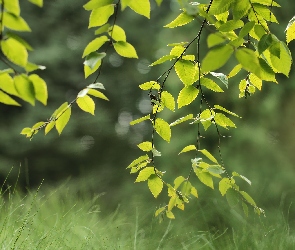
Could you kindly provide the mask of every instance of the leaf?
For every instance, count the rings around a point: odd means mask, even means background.
[[[120,56],[130,58],[138,58],[135,48],[129,43],[127,42],[119,41],[115,43],[113,43],[113,45],[115,50]]]
[[[286,33],[286,39],[288,45],[291,41],[295,39],[295,15],[289,22],[285,31]]]
[[[231,188],[232,186],[231,182],[229,178],[222,178],[219,183],[219,190],[222,196],[224,196],[226,194],[227,190]]]
[[[124,29],[123,30],[120,26],[116,25],[115,25],[110,27],[108,33],[111,38],[116,41],[122,41],[126,42],[126,35]]]
[[[190,115],[187,115],[178,119],[170,124],[170,127],[177,125],[188,120],[194,119],[193,118],[193,114],[188,114]]]
[[[93,89],[89,89],[88,92],[88,94],[96,97],[101,99],[109,101],[109,99],[101,92],[97,90]]]
[[[134,120],[130,122],[130,125],[134,125],[144,121],[146,120],[150,120],[150,115],[151,114],[147,115],[138,119]]]
[[[239,33],[239,37],[242,38],[249,34],[249,33],[253,28],[255,26],[255,22],[254,21],[250,21],[249,23],[248,21],[240,31]],[[241,0],[240,2],[242,2]]]
[[[219,165],[208,165],[210,166],[206,168],[207,171],[213,175],[219,175],[225,172],[225,170]]]
[[[238,49],[235,53],[235,55],[238,61],[242,66],[244,69],[252,73],[253,73],[259,77],[260,75],[260,67],[258,58],[253,51],[247,48],[240,48],[242,49]]]
[[[175,217],[173,213],[171,212],[173,211],[166,211],[166,214],[167,218],[171,219],[175,219]]]
[[[148,186],[151,192],[156,199],[157,197],[161,192],[163,188],[163,182],[157,175],[153,174],[148,178]]]
[[[251,73],[249,77],[250,82],[258,89],[261,90],[262,86],[262,80],[254,74]]]
[[[212,33],[208,35],[207,42],[208,49],[209,48],[211,48],[217,45],[224,43],[226,40],[225,35],[222,34],[218,32],[214,33]]]
[[[191,85],[192,86],[187,86],[182,89],[179,93],[177,101],[179,109],[184,106],[188,105],[194,101],[198,95],[199,93],[199,89]]]
[[[202,72],[209,72],[220,68],[228,61],[231,56],[233,52],[233,48],[230,45],[226,44],[227,45],[217,46],[215,47],[210,50],[209,51],[203,60],[201,64],[202,70]]]
[[[99,49],[105,42],[109,41],[110,40],[106,37],[108,36],[103,36],[99,37],[93,40],[88,44],[84,50],[82,57],[83,58],[88,55],[92,52],[93,52]]]
[[[93,115],[94,115],[95,108],[95,104],[92,98],[87,95],[83,96],[85,97],[81,97],[77,98],[77,104],[83,111],[88,112]]]
[[[30,137],[32,133],[32,129],[28,127],[24,128],[23,128],[21,132],[20,133],[20,134],[25,135],[27,135],[27,137]]]
[[[19,97],[33,105],[35,104],[35,95],[34,86],[32,82],[30,80],[25,74],[21,74],[14,77],[15,88],[19,94]]]
[[[7,38],[9,39],[3,40],[1,42],[1,48],[4,55],[12,62],[17,65],[22,66],[20,67],[25,67],[27,63],[28,57],[28,53],[24,45],[23,45],[19,42],[16,40],[12,38]]]
[[[7,31],[6,36],[14,39],[20,43],[28,50],[32,51],[33,49],[30,44],[29,44],[22,38],[14,33],[10,32],[8,32]]]
[[[39,7],[43,7],[43,0],[30,0],[28,1],[38,6]]]
[[[174,189],[177,189],[186,179],[182,176],[178,176],[174,181]]]
[[[248,183],[250,185],[251,185],[251,181],[247,178],[245,176],[241,175],[236,172],[233,172],[232,175],[235,176],[236,176],[242,179]]]
[[[47,86],[45,81],[37,75],[35,74],[33,74],[29,76],[30,81],[33,83],[34,88],[35,98],[42,103],[42,104],[47,105],[48,94],[47,90]]]
[[[235,1],[232,6],[233,12],[233,16],[234,20],[238,20],[245,16],[248,12],[248,11],[251,7],[251,6],[250,2],[241,0],[237,0],[239,1]]]
[[[128,6],[135,12],[148,18],[150,18],[150,4],[149,0],[139,0],[141,1],[135,0],[130,0]]]
[[[8,94],[12,95],[19,96],[19,95],[15,87],[13,79],[8,73],[2,73],[4,74],[0,74],[0,89],[4,91]]]
[[[180,45],[173,47],[170,52],[170,55],[174,56],[179,57],[184,54],[185,48],[182,46],[178,46]]]
[[[226,198],[228,202],[228,204],[232,207],[236,207],[238,204],[240,200],[240,198],[237,192],[237,190],[236,192],[233,188],[229,188],[226,193]]]
[[[13,30],[26,32],[30,32],[31,30],[29,26],[23,18],[19,16],[17,16],[7,12],[4,12],[3,15],[3,22],[4,26],[8,28],[9,29]]]
[[[128,168],[126,169],[131,168],[143,162],[148,160],[149,159],[148,155],[144,155],[142,156],[141,156],[131,162],[127,167]]]
[[[185,147],[180,151],[180,153],[178,155],[182,153],[189,152],[187,151],[197,150],[196,146],[194,145],[189,145]]]
[[[162,207],[158,209],[157,209],[155,213],[155,217],[156,217],[162,213],[162,212],[166,210],[166,207]]]
[[[209,13],[211,15],[217,15],[225,12],[229,10],[231,3],[235,0],[214,0],[210,8]]]
[[[212,80],[208,78],[203,77],[202,79],[201,77],[201,85],[204,86],[209,89],[215,92],[224,92],[219,86],[219,85]]]
[[[86,65],[92,70],[94,69],[98,61],[105,57],[106,55],[106,53],[102,52],[104,53],[102,53],[93,52],[88,55],[87,55],[83,64]]]
[[[139,85],[139,87],[143,90],[147,90],[154,89],[158,90],[160,89],[160,85],[155,81],[148,81],[150,82],[146,82],[144,83]]]
[[[239,117],[238,115],[233,112],[230,111],[219,105],[214,105],[214,109],[222,110],[223,111],[234,116]]]
[[[161,156],[161,152],[160,152],[154,148],[151,149],[153,150],[151,150],[154,157],[158,157]]]
[[[152,143],[148,141],[144,141],[146,142],[143,142],[137,145],[142,151],[147,151],[147,152],[152,150]]]
[[[90,75],[94,73],[100,66],[102,62],[102,60],[98,60],[96,64],[92,70],[89,66],[85,65],[84,66],[84,73],[86,79],[89,75]]]
[[[225,128],[230,127],[236,128],[236,125],[227,117],[223,114],[221,113],[216,113],[215,117],[214,118],[214,119],[216,123],[217,124]]]
[[[233,77],[239,73],[242,68],[242,65],[241,64],[237,64],[231,71],[228,75],[227,77],[229,78]]]
[[[99,28],[95,31],[95,35],[99,35],[108,31],[110,26],[111,25],[107,23],[107,24],[104,25]]]
[[[83,6],[84,9],[89,11],[90,10],[96,9],[104,6],[109,5],[113,3],[113,0],[91,0],[84,5]]]
[[[205,131],[211,126],[212,122],[211,122],[215,115],[215,112],[211,110],[207,109],[205,109],[201,114],[200,116],[200,120],[202,124],[204,127]]]
[[[88,28],[100,26],[104,25],[108,20],[110,16],[114,13],[114,4],[110,4],[112,5],[108,5],[92,10],[92,11],[90,15],[89,24]]]
[[[240,191],[240,192],[246,201],[253,206],[256,207],[256,204],[252,197],[247,193],[243,191]]]
[[[0,89],[0,103],[3,103],[7,105],[21,106],[20,104],[13,99],[8,95],[2,91]]]
[[[193,20],[194,20],[194,17],[190,15],[188,15],[185,11],[183,12],[178,16],[173,21],[163,27],[170,28],[174,28],[176,27],[185,25],[189,23]]]
[[[52,121],[46,125],[45,130],[45,135],[49,133],[53,128],[55,125],[55,121]]]
[[[228,77],[224,74],[222,73],[210,72],[210,74],[219,79],[226,87],[227,89],[228,87]]]
[[[218,162],[213,155],[206,150],[207,149],[203,149],[201,150],[197,150],[200,152],[210,160],[215,163],[218,164]]]
[[[25,69],[26,72],[31,72],[39,69],[42,70],[46,69],[46,67],[41,65],[37,65],[33,63],[29,62],[27,62],[27,63],[24,69]]]
[[[155,130],[165,141],[170,142],[171,134],[171,129],[169,125],[166,121],[161,118],[156,118],[154,128]]]
[[[182,81],[184,85],[188,86],[193,84],[194,82],[196,71],[195,65],[193,62],[181,59],[180,60],[176,62],[175,66],[174,66],[176,73],[181,81]]]
[[[9,12],[15,15],[15,16],[19,16],[20,14],[20,10],[19,1],[17,0],[4,0],[4,6],[7,12]]]
[[[207,186],[213,189],[214,189],[213,181],[212,177],[209,172],[204,172],[198,168],[194,168],[196,174],[200,181]]]
[[[59,134],[59,136],[62,132],[64,128],[68,122],[70,118],[71,114],[71,107],[68,107],[60,116],[59,114],[59,118],[55,121],[55,125],[57,130]]]
[[[153,167],[147,167],[143,169],[139,172],[139,173],[136,180],[135,181],[135,182],[139,182],[148,180],[149,177],[153,174],[155,174],[155,168]]]
[[[161,101],[165,107],[166,107],[172,111],[176,110],[175,109],[175,101],[173,95],[166,91],[163,91],[161,95]]]
[[[161,64],[169,60],[176,59],[176,56],[172,55],[166,55],[162,57],[151,64],[150,66],[154,66],[160,64]]]
[[[218,29],[219,30],[222,32],[227,32],[232,31],[236,29],[240,28],[244,26],[244,22],[241,20],[230,20],[221,25]]]

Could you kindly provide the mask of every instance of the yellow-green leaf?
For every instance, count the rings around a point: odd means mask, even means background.
[[[30,0],[28,1],[40,7],[43,7],[43,0]]]
[[[109,99],[101,92],[97,90],[93,89],[89,89],[88,92],[88,94],[96,97],[101,99],[109,101]]]
[[[70,118],[71,114],[71,107],[68,107],[59,117],[55,122],[55,125],[57,130],[59,134],[61,134],[64,128],[68,122]]]
[[[126,42],[126,35],[124,29],[123,29],[119,26],[117,25],[115,25],[110,27],[108,33],[112,38],[113,39],[116,41],[122,41]]]
[[[18,16],[20,15],[20,11],[19,0],[4,0],[4,7],[8,13],[9,12],[13,14],[13,15]]]
[[[147,152],[152,150],[152,143],[148,141],[144,141],[146,142],[143,142],[137,145],[142,151],[147,151]]]
[[[35,104],[35,95],[34,86],[32,82],[30,80],[25,74],[21,74],[14,77],[15,86],[18,93],[19,93],[19,97],[33,105]]]
[[[240,191],[241,195],[245,198],[245,200],[253,206],[256,206],[256,204],[252,197],[247,193],[243,191]]]
[[[178,176],[174,181],[174,188],[177,189],[186,179],[182,176]]]
[[[163,188],[163,182],[157,175],[153,174],[149,176],[148,181],[148,186],[151,192],[155,198],[160,194]]]
[[[55,121],[52,121],[46,125],[45,130],[45,135],[49,133],[55,125]]]
[[[92,70],[89,66],[85,65],[84,66],[84,71],[85,79],[90,75],[94,73],[100,66],[102,61],[100,60],[98,60],[96,64],[93,68]]]
[[[252,73],[253,73],[259,77],[260,75],[260,66],[258,58],[253,50],[251,50],[247,48],[240,48],[242,49],[238,49],[235,53],[235,55],[238,61],[242,66],[244,69]]]
[[[0,89],[0,102],[5,104],[8,105],[21,106],[20,104],[13,99],[8,95],[2,91]]]
[[[138,58],[137,54],[135,49],[130,43],[122,41],[117,41],[119,42],[113,43],[115,51],[120,55],[120,56],[130,58]]]
[[[189,145],[185,147],[180,151],[180,153],[179,154],[194,150],[198,150],[197,149],[195,145]]]
[[[250,82],[258,89],[261,90],[262,86],[262,80],[254,74],[251,73],[249,77]]]
[[[175,219],[175,217],[173,213],[171,212],[173,211],[166,211],[166,214],[167,218],[171,219]]]
[[[172,55],[166,55],[162,57],[151,64],[150,66],[154,66],[160,64],[161,64],[169,60],[176,59],[176,56]]]
[[[178,16],[173,21],[163,27],[171,28],[175,28],[176,27],[185,25],[191,22],[194,18],[193,16],[189,15],[184,11],[185,12],[183,12]]]
[[[98,61],[102,60],[106,55],[106,53],[91,52],[89,55],[87,55],[83,64],[86,65],[92,70],[95,68],[98,63]]]
[[[35,95],[35,98],[46,106],[47,102],[48,95],[46,82],[41,78],[37,75],[35,74],[33,74],[29,76],[30,81],[33,83]]]
[[[88,112],[93,115],[94,115],[95,108],[95,104],[92,98],[87,95],[83,96],[85,97],[81,97],[77,99],[77,104],[83,111]]]
[[[231,71],[228,75],[227,77],[229,78],[233,77],[239,73],[242,68],[242,65],[241,64],[237,64]]]
[[[227,117],[223,114],[221,113],[216,113],[215,117],[214,118],[214,119],[216,123],[217,124],[225,128],[230,127],[236,128],[236,125]]]
[[[127,167],[128,168],[126,169],[131,168],[143,162],[143,161],[147,161],[149,159],[148,155],[145,155],[141,156],[131,162]]]
[[[4,74],[0,74],[0,89],[1,89],[7,93],[11,95],[19,96],[17,95],[19,95],[15,87],[13,79],[8,73],[2,73]]]
[[[178,107],[179,109],[184,106],[188,105],[194,101],[198,95],[199,93],[199,89],[191,85],[192,86],[187,86],[183,88],[180,92],[178,96],[177,103],[178,103]]]
[[[8,28],[9,29],[13,30],[26,32],[30,32],[31,30],[29,26],[23,18],[19,16],[17,16],[7,12],[4,12],[3,15],[3,22],[4,26]]]
[[[164,207],[160,207],[162,208],[157,209],[155,213],[155,217],[156,217],[164,211],[167,209]]]
[[[12,38],[7,38],[9,39],[3,40],[1,42],[1,48],[3,53],[9,60],[17,65],[22,66],[20,67],[25,67],[27,63],[28,57],[28,53],[24,45],[23,45],[19,42],[16,40]]]
[[[234,116],[239,117],[238,115],[233,112],[230,111],[219,105],[214,105],[214,109],[222,110],[223,111]]]
[[[107,5],[93,10],[90,15],[89,24],[88,28],[100,26],[104,25],[108,20],[110,16],[114,13],[114,4],[110,4],[112,5]]]
[[[134,125],[146,120],[149,120],[150,119],[150,115],[146,115],[146,116],[139,118],[130,122],[130,125]]]
[[[170,124],[170,127],[177,125],[188,120],[194,119],[193,118],[193,114],[188,114],[190,115],[187,115],[178,119]]]
[[[155,170],[154,167],[145,167],[147,168],[142,169],[139,173],[136,180],[135,181],[135,182],[139,182],[148,180],[149,177],[153,174],[155,174]]]
[[[173,95],[166,91],[163,91],[161,95],[161,100],[163,105],[172,111],[176,110],[175,109],[175,101]]]
[[[83,58],[88,55],[92,52],[93,52],[99,49],[105,42],[109,41],[108,37],[106,36],[103,36],[96,38],[89,43],[84,50],[82,57]]]
[[[211,90],[215,92],[224,92],[217,83],[216,83],[212,80],[208,78],[203,77],[202,79],[201,77],[201,85],[202,85]]]
[[[139,85],[139,89],[140,88],[143,90],[147,90],[154,89],[159,90],[160,88],[159,82],[158,84],[156,81],[148,81],[150,82],[146,82],[144,83]]]
[[[194,82],[196,71],[197,70],[194,63],[193,62],[181,59],[178,61],[177,61],[174,68],[175,68],[176,73],[181,81],[187,86],[192,85]]]
[[[170,142],[171,134],[171,129],[169,125],[166,121],[161,118],[157,118],[155,122],[155,127],[154,125],[155,130],[165,141]]]
[[[150,1],[148,0],[130,0],[128,4],[128,5],[132,10],[141,15],[146,16],[144,17],[150,18]]]
[[[203,150],[197,150],[200,152],[204,155],[210,160],[213,162],[218,164],[218,162],[212,154],[205,149],[201,149]]]
[[[213,180],[211,174],[207,172],[203,172],[201,169],[197,168],[194,169],[197,176],[202,183],[211,188],[214,189]]]
[[[222,196],[224,196],[229,188],[233,187],[232,186],[231,182],[229,178],[224,178],[220,180],[219,185],[219,190]]]
[[[109,5],[113,3],[113,0],[90,0],[90,1],[86,3],[83,7],[85,10],[91,10],[99,8],[104,6]]]
[[[295,39],[295,15],[289,22],[285,31],[286,31],[286,38],[287,44],[293,40]]]

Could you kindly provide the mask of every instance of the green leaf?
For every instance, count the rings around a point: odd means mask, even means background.
[[[147,167],[143,169],[139,172],[139,173],[136,180],[135,181],[135,182],[139,182],[148,180],[149,177],[153,174],[155,174],[155,168],[153,167]]]
[[[94,89],[101,89],[105,90],[105,88],[103,84],[98,82],[97,83],[93,83],[87,86],[87,88]]]
[[[98,61],[105,57],[106,55],[106,53],[102,52],[104,53],[102,53],[93,52],[88,55],[87,55],[83,64],[86,65],[92,70],[94,69]]]
[[[182,46],[176,45],[178,46],[173,47],[170,52],[170,55],[177,56],[175,57],[180,57],[182,54],[183,56],[183,54],[185,50],[186,49]]]
[[[107,24],[104,25],[99,28],[95,31],[95,35],[99,35],[108,31],[110,26],[111,25],[107,23]]]
[[[130,125],[134,125],[144,121],[146,120],[150,120],[150,115],[151,114],[147,115],[138,119],[134,120],[130,122]]]
[[[217,45],[224,43],[226,40],[226,39],[225,35],[222,34],[218,32],[214,33],[212,33],[208,35],[207,42],[208,48],[211,48]]]
[[[228,202],[228,204],[232,207],[236,207],[238,204],[240,200],[240,198],[237,191],[232,188],[229,188],[226,193],[226,198]]]
[[[240,191],[241,194],[248,203],[255,207],[256,207],[256,204],[252,197],[247,193],[243,191]]]
[[[19,95],[15,87],[13,79],[8,73],[2,73],[4,74],[0,74],[0,89],[1,89],[7,93],[11,95],[19,96]]]
[[[109,99],[101,92],[97,90],[93,89],[89,89],[88,92],[88,94],[96,97],[101,99],[109,101]]]
[[[262,86],[262,80],[258,77],[255,75],[251,73],[249,77],[250,82],[258,89],[261,90]]]
[[[158,157],[161,156],[161,152],[160,152],[154,148],[151,149],[153,150],[151,150],[154,157]]]
[[[248,183],[250,185],[251,185],[251,181],[247,178],[245,176],[241,175],[236,172],[233,172],[232,175],[235,176],[236,176],[242,179]]]
[[[186,179],[182,176],[178,176],[174,181],[174,189],[177,189]]]
[[[285,31],[286,33],[286,39],[288,45],[291,41],[295,39],[295,15],[289,22]]]
[[[55,121],[52,121],[46,125],[45,130],[45,135],[49,133],[53,128],[55,125]]]
[[[236,125],[227,117],[223,114],[221,113],[216,113],[214,119],[217,125],[221,126],[225,128],[230,127],[236,128]]]
[[[173,213],[171,212],[173,211],[166,211],[166,214],[167,218],[171,219],[175,219],[175,217]]]
[[[47,86],[45,81],[37,75],[35,74],[33,74],[29,76],[30,81],[33,83],[35,95],[35,98],[42,103],[42,104],[47,105],[48,94],[47,90]]]
[[[128,168],[126,169],[131,168],[143,162],[148,160],[149,158],[149,156],[148,155],[145,155],[141,156],[131,162],[127,167]]]
[[[21,130],[23,131],[19,132],[21,133],[19,134],[26,135],[26,137],[30,137],[32,134],[32,129],[28,127],[27,127]]]
[[[88,112],[93,115],[94,115],[95,108],[95,104],[92,98],[87,95],[86,95],[83,97],[77,98],[77,104],[83,111]]]
[[[39,7],[43,7],[43,0],[30,0],[28,1],[38,6]]]
[[[215,92],[224,92],[219,86],[219,85],[212,80],[208,78],[203,77],[202,79],[201,77],[201,85],[204,86],[209,89]]]
[[[194,170],[198,178],[202,183],[211,188],[214,189],[213,180],[211,174],[207,172],[203,172],[202,170],[198,168],[194,168]]]
[[[213,48],[210,50],[209,51],[203,60],[201,64],[202,68],[202,72],[209,72],[218,69],[224,65],[229,59],[231,56],[233,52],[233,48],[229,45],[223,45],[221,46],[217,46]]]
[[[155,217],[156,217],[162,213],[162,212],[166,210],[166,207],[162,207],[158,209],[157,209],[155,213]]]
[[[114,4],[110,4],[112,5],[108,5],[92,10],[92,11],[90,15],[89,24],[88,28],[100,26],[104,25],[108,20],[110,16],[114,13]]]
[[[33,105],[35,104],[35,95],[34,86],[32,82],[30,80],[25,74],[21,74],[14,77],[15,88],[19,94],[19,97]]]
[[[174,126],[189,120],[193,119],[193,114],[188,114],[190,115],[187,115],[178,119],[170,124],[170,127]]]
[[[225,12],[229,10],[230,6],[234,0],[214,0],[210,8],[209,13],[211,15],[217,15]]]
[[[172,55],[166,55],[162,57],[151,64],[150,66],[154,66],[160,64],[161,64],[169,60],[172,60],[177,58],[176,56]]]
[[[130,58],[138,58],[135,48],[129,43],[127,42],[119,41],[115,43],[113,43],[113,45],[115,50],[120,56]]]
[[[215,163],[218,164],[218,162],[212,154],[205,149],[201,149],[203,150],[197,150],[200,152],[210,160]]]
[[[176,27],[185,25],[189,23],[193,20],[194,20],[194,17],[190,15],[188,15],[185,11],[183,12],[178,16],[173,21],[163,27],[171,28],[175,28]]]
[[[59,117],[55,122],[55,125],[57,130],[59,134],[59,136],[62,132],[64,128],[68,122],[70,118],[71,114],[71,107],[68,107]]]
[[[163,105],[172,111],[176,110],[175,109],[175,101],[173,95],[166,91],[163,91],[161,95],[161,101]]]
[[[39,130],[44,126],[45,122],[37,122],[37,123],[33,125],[32,130]]]
[[[242,38],[249,34],[249,33],[253,28],[255,26],[255,22],[253,21],[249,21],[251,22],[247,22],[242,29],[241,29],[239,33],[239,37]],[[244,2],[242,1],[241,1],[239,2]]]
[[[109,5],[113,3],[113,0],[90,0],[90,1],[86,3],[83,7],[85,10],[91,10],[99,8],[104,6]]]
[[[179,154],[194,150],[198,150],[197,149],[195,145],[189,145],[185,147],[180,151],[180,153]]]
[[[171,129],[169,125],[166,121],[161,118],[156,118],[154,128],[155,130],[165,141],[170,142],[171,134]]]
[[[175,66],[174,66],[176,73],[181,81],[187,86],[192,85],[194,82],[196,71],[195,65],[193,62],[181,59],[180,60],[176,62]]]
[[[19,16],[20,14],[20,10],[19,1],[17,0],[4,0],[4,7],[6,10],[6,11],[11,13],[16,16]]]
[[[242,65],[241,64],[237,64],[231,71],[228,75],[227,77],[229,78],[233,77],[239,73],[242,68]]]
[[[234,2],[232,8],[233,12],[233,16],[234,20],[238,20],[247,15],[248,11],[251,7],[251,6],[250,2],[241,0],[239,0]]]
[[[30,32],[31,30],[29,26],[23,18],[19,16],[17,16],[7,12],[4,12],[3,15],[3,22],[4,26],[8,28],[9,29],[13,30],[26,32]]]
[[[13,99],[8,95],[2,91],[0,89],[0,103],[3,103],[7,105],[21,106],[20,104]]]
[[[85,65],[84,66],[84,73],[86,79],[89,75],[90,75],[94,73],[101,65],[102,61],[100,60],[98,60],[96,64],[92,70],[89,66]]]
[[[105,42],[109,41],[110,40],[106,37],[108,36],[103,36],[99,37],[93,40],[88,44],[84,50],[82,57],[83,58],[88,55],[92,52],[93,52],[99,49]]]
[[[219,165],[208,165],[210,166],[206,168],[207,171],[213,175],[219,175],[225,172],[225,170]]]
[[[123,29],[119,26],[117,25],[115,25],[110,27],[108,33],[110,36],[110,37],[116,41],[122,41],[126,42],[126,35],[124,29]]]
[[[139,0],[141,1],[135,0],[130,0],[128,4],[129,7],[135,12],[148,18],[150,18],[150,1],[148,0]]]
[[[232,187],[231,180],[228,178],[222,178],[219,183],[219,190],[222,196],[224,196],[226,194],[227,190],[231,188]]]
[[[210,74],[219,79],[226,87],[227,89],[228,87],[228,77],[224,74],[222,73],[210,72]]]
[[[239,117],[238,115],[233,112],[230,111],[219,105],[214,105],[214,109],[222,110],[223,111],[234,116]]]
[[[157,175],[153,174],[148,178],[148,186],[151,192],[155,198],[160,194],[163,188],[163,182]]]
[[[178,96],[177,103],[178,103],[178,107],[179,109],[184,106],[188,105],[194,101],[198,95],[199,93],[199,89],[191,85],[192,86],[187,86],[183,88],[180,92]]]
[[[154,89],[158,90],[160,89],[160,85],[155,81],[148,81],[150,82],[146,82],[144,83],[139,85],[139,87],[143,90],[147,90]]]
[[[42,70],[46,69],[46,67],[41,65],[37,65],[33,63],[29,62],[28,61],[25,67],[26,72],[31,72],[39,69]]]
[[[241,20],[230,20],[220,26],[218,29],[219,30],[222,32],[227,32],[232,31],[236,29],[240,28],[244,26],[244,22]]]
[[[7,38],[9,39],[3,40],[1,42],[1,48],[3,53],[9,60],[17,65],[22,66],[20,67],[25,67],[27,63],[28,57],[28,53],[24,45],[23,45],[19,42],[16,40],[12,38]]]
[[[259,77],[260,75],[260,67],[258,58],[255,54],[254,51],[247,48],[240,48],[242,49],[238,49],[235,53],[235,55],[238,61],[242,66],[244,69],[252,73],[253,73]]]
[[[215,115],[214,111],[207,109],[206,109],[201,113],[200,118],[200,120],[202,124],[204,127],[205,131],[211,126],[212,122],[211,122]]]
[[[147,152],[152,150],[152,143],[148,141],[144,141],[146,142],[143,142],[137,145],[142,151],[147,151]]]
[[[265,50],[269,48],[272,43],[274,42],[272,38],[272,35],[270,34],[266,34],[262,36],[258,43],[258,50],[259,54],[262,54]]]

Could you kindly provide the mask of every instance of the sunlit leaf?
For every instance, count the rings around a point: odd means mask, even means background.
[[[139,118],[130,122],[130,125],[134,125],[144,121],[146,120],[150,120],[150,115],[146,115],[146,116]]]
[[[183,88],[179,93],[177,101],[179,109],[184,106],[188,105],[194,101],[198,95],[199,93],[199,89],[191,85]]]
[[[88,94],[96,97],[101,99],[109,101],[109,99],[101,92],[95,89],[89,89],[88,92]]]
[[[113,0],[90,0],[90,1],[86,3],[83,7],[85,10],[91,10],[99,8],[104,6],[109,5],[113,3]]]
[[[131,162],[127,167],[128,168],[126,169],[131,168],[137,165],[138,164],[143,163],[141,162],[146,161],[150,158],[149,157],[148,155],[144,155],[142,156],[141,156]]]
[[[153,174],[148,178],[148,186],[151,192],[155,198],[160,194],[163,188],[163,182],[157,175]]]
[[[83,111],[88,112],[93,115],[94,115],[95,108],[95,104],[92,98],[87,95],[86,95],[83,97],[78,98],[76,102],[77,102],[77,104]]]
[[[194,20],[194,17],[190,15],[188,15],[185,11],[183,12],[173,20],[173,21],[163,27],[171,28],[175,28],[176,27],[185,25],[189,23],[193,20]]]
[[[166,91],[163,91],[161,94],[161,101],[163,105],[172,111],[176,110],[175,109],[175,101],[173,95]]]
[[[92,10],[92,11],[90,15],[89,24],[88,28],[100,26],[104,25],[108,20],[110,16],[114,13],[114,4],[110,4],[112,5],[108,5]]]
[[[3,21],[4,26],[12,30],[27,32],[30,32],[31,30],[29,26],[23,18],[19,16],[14,15],[8,12],[4,12],[3,15]]]
[[[215,92],[224,92],[217,83],[216,83],[212,80],[208,78],[203,77],[202,79],[201,77],[201,85],[206,87],[207,88]]]
[[[105,42],[109,41],[108,37],[106,36],[103,36],[96,38],[89,43],[84,50],[82,57],[83,58],[88,55],[92,52],[93,52],[99,49]]]
[[[106,53],[102,52],[104,53],[93,52],[88,55],[87,55],[83,64],[86,65],[92,70],[94,69],[98,61],[100,60],[106,56]]]
[[[117,41],[119,42],[113,43],[113,45],[115,50],[120,56],[130,58],[138,58],[137,54],[135,49],[130,43],[122,41]]]
[[[188,114],[190,115],[187,115],[178,119],[170,124],[170,127],[174,126],[186,121],[193,119],[193,114]]]
[[[25,74],[21,74],[14,77],[15,88],[19,94],[19,97],[33,105],[35,104],[35,93],[34,86],[32,82]]]
[[[165,141],[170,142],[171,134],[171,129],[169,125],[166,121],[161,118],[156,118],[154,127],[156,132],[162,137]]]
[[[109,27],[109,31],[108,33],[112,38],[113,39],[116,41],[122,41],[126,42],[126,36],[125,32],[120,26],[116,25]]]
[[[147,152],[152,150],[152,143],[148,141],[144,141],[146,142],[143,142],[137,145],[142,151],[147,151]]]
[[[24,45],[23,45],[19,42],[16,40],[12,38],[7,38],[9,39],[3,40],[1,42],[1,48],[3,53],[9,60],[17,65],[24,67],[26,66],[28,58],[28,53]]]
[[[21,106],[20,104],[13,99],[8,95],[2,91],[0,89],[0,103],[3,103],[7,105]]]
[[[7,73],[2,73],[4,74],[0,74],[0,89],[11,95],[18,96],[20,96],[19,95],[15,87],[13,78]]]
[[[180,80],[187,86],[192,85],[194,82],[196,71],[195,65],[193,62],[181,59],[177,61],[174,67],[177,74]]]
[[[161,64],[169,60],[176,59],[176,56],[172,55],[166,55],[162,57],[151,64],[150,66],[154,66],[160,64]]]
[[[59,134],[61,134],[64,128],[68,122],[70,118],[71,114],[71,107],[68,107],[59,117],[55,122],[55,125],[57,130]]]
[[[137,182],[145,181],[153,174],[155,174],[155,168],[153,167],[147,167],[143,169],[139,172],[139,173],[136,180],[134,181]]]
[[[33,74],[29,76],[30,81],[33,83],[35,95],[35,98],[39,101],[45,105],[47,105],[48,94],[47,87],[46,83],[42,78],[35,74]]]
[[[189,145],[185,147],[180,151],[180,153],[179,154],[194,150],[198,150],[197,149],[195,145]]]
[[[160,88],[159,82],[158,84],[156,81],[148,81],[150,82],[146,82],[144,83],[139,85],[139,87],[143,90],[147,90],[154,89],[159,90]]]
[[[231,188],[232,186],[231,182],[229,178],[222,178],[219,183],[219,190],[222,196],[224,196],[226,194],[227,190]]]
[[[139,14],[144,16],[148,18],[150,18],[150,1],[148,0],[139,0],[141,1],[135,0],[130,0],[128,4],[129,7],[134,11]]]

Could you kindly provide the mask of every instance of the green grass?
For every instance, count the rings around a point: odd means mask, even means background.
[[[176,220],[170,221],[166,219],[161,224],[153,217],[154,207],[150,207],[142,200],[121,205],[114,211],[103,211],[100,207],[101,198],[99,194],[95,196],[89,195],[85,192],[77,189],[74,182],[64,184],[56,188],[42,187],[38,190],[23,195],[10,188],[2,193],[0,203],[0,249],[112,249],[136,249],[140,250],[167,249],[266,249],[295,249],[295,235],[288,222],[288,215],[279,210],[271,210],[266,218],[260,218],[253,214],[248,218],[232,209],[221,198],[213,207],[211,202],[205,203],[201,200],[191,204],[185,212],[180,211],[176,213]]]

